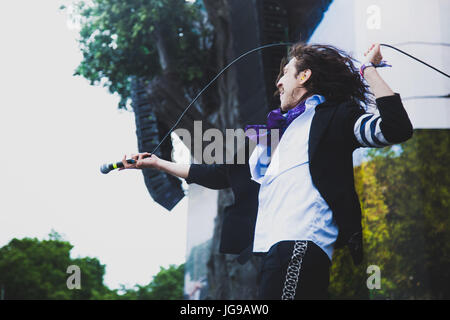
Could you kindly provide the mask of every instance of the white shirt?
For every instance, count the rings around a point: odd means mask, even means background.
[[[332,211],[313,184],[309,169],[308,143],[311,124],[315,111],[315,106],[326,100],[321,95],[314,95],[306,100],[305,112],[299,116],[288,126],[272,156],[268,159],[266,146],[258,144],[249,159],[249,163],[252,180],[260,183],[258,210],[253,248],[253,252],[267,252],[273,244],[285,240],[311,240],[322,249],[331,260],[334,246],[338,233],[338,228],[333,219]]]

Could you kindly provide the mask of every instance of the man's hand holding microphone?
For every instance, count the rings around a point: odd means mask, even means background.
[[[158,161],[160,160],[156,155],[145,152],[144,153],[134,154],[132,154],[130,158],[136,161],[133,163],[129,163],[128,164],[126,155],[125,154],[122,160],[123,166],[124,167],[117,169],[120,171],[126,169],[138,169],[151,168],[158,169],[157,164],[158,166]]]
[[[122,160],[123,167],[118,169],[120,171],[126,169],[142,169],[151,168],[163,171],[170,174],[184,179],[188,177],[190,166],[190,164],[186,164],[176,163],[162,159],[153,154],[147,152],[143,152],[145,153],[132,154],[131,159],[135,161],[132,163],[128,160],[125,154]]]

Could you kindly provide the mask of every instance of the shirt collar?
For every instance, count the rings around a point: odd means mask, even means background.
[[[326,99],[322,96],[317,94],[314,94],[314,95],[306,99],[305,104],[306,109],[304,110],[306,111],[317,106],[318,105],[324,102],[325,102]],[[288,111],[282,113],[283,117],[287,117],[288,113]]]
[[[313,108],[322,103],[325,102],[325,98],[323,96],[316,94],[314,94],[314,95],[308,98],[307,99],[305,103],[306,109],[307,110]]]

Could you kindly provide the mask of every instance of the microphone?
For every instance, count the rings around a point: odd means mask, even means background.
[[[101,173],[106,174],[113,170],[124,167],[123,163],[121,161],[119,162],[107,164],[103,164],[100,168]],[[132,164],[136,163],[137,161],[133,159],[126,159],[127,163]],[[143,158],[151,157],[150,156],[150,155],[144,155]]]

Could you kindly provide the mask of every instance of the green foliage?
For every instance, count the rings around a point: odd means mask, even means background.
[[[388,274],[396,285],[396,289],[392,295],[396,298],[429,298],[446,299],[450,298],[450,290],[448,286],[450,282],[450,219],[449,210],[450,174],[448,168],[450,161],[450,155],[448,151],[450,140],[450,130],[415,130],[413,139],[402,145],[403,152],[397,157],[390,157],[385,150],[373,151],[373,160],[379,169],[376,174],[377,180],[385,183],[384,192],[387,204],[390,209],[387,218],[393,236],[392,259],[392,268]]]
[[[114,298],[116,294],[103,285],[104,266],[95,258],[86,258],[70,259],[70,252],[73,246],[68,242],[63,240],[59,234],[52,232],[49,240],[41,241],[35,238],[14,239],[0,249],[0,287],[4,287],[4,299],[103,299],[107,297]],[[70,265],[76,265],[80,267],[82,288],[78,290],[68,290],[66,282],[70,274],[65,272]]]
[[[373,149],[368,152],[370,161],[355,169],[355,181],[363,212],[363,231],[365,255],[365,263],[363,268],[355,269],[347,259],[343,259],[344,253],[337,251],[334,259],[332,276],[335,281],[330,287],[333,297],[343,297],[364,298],[364,293],[354,291],[364,285],[368,276],[364,270],[369,264],[378,265],[381,270],[381,290],[370,290],[370,297],[376,299],[450,299],[450,293],[450,217],[449,212],[450,174],[448,168],[450,161],[450,155],[447,151],[450,141],[450,130],[415,130],[413,138],[400,146],[381,149]]]
[[[138,76],[150,80],[162,73],[161,62],[161,48],[165,49],[170,60],[170,71],[188,87],[193,86],[203,77],[208,67],[208,50],[211,45],[211,27],[206,23],[201,1],[194,3],[188,3],[183,0],[131,0],[127,1],[111,0],[93,0],[91,6],[82,1],[74,3],[74,13],[72,19],[81,21],[80,46],[84,59],[75,71],[75,75],[80,75],[90,80],[91,84],[103,83],[111,93],[118,93],[121,98],[118,108],[126,108],[127,101],[130,97],[130,86],[131,76]]]
[[[366,279],[365,272],[365,265],[364,263],[357,267],[354,266],[347,247],[337,250],[333,254],[333,261],[330,272],[330,280],[329,293],[331,299],[368,299],[368,291],[365,283]]]
[[[184,273],[184,264],[177,266],[171,265],[166,269],[161,267],[159,272],[147,286],[135,286],[135,289],[127,290],[125,294],[121,296],[121,299],[153,300],[179,300],[183,299]]]
[[[385,261],[383,244],[389,243],[389,233],[385,219],[388,209],[384,202],[384,198],[380,186],[375,177],[374,173],[376,169],[373,162],[365,162],[355,169],[355,187],[360,199],[363,216],[362,222],[364,239],[363,243],[365,256],[364,261],[360,266],[356,267],[352,263],[351,258],[347,249],[337,251],[333,258],[333,264],[330,276],[331,280],[330,291],[332,297],[342,299],[364,299],[369,298],[366,283],[367,276],[366,271],[367,266],[371,264],[377,264],[383,271]],[[386,288],[385,278],[382,278],[382,289]],[[382,293],[377,291],[378,294]]]
[[[102,265],[98,259],[89,257],[70,259],[70,252],[73,247],[69,242],[63,240],[58,233],[52,231],[48,240],[39,240],[35,238],[14,239],[0,249],[0,288],[4,293],[4,299],[13,300],[35,299],[44,300],[50,299],[61,300],[108,300],[112,299],[131,300],[142,300],[151,299],[164,300],[183,299],[184,271],[184,264],[177,266],[171,265],[166,269],[161,267],[160,271],[147,286],[135,286],[136,289],[126,290],[125,295],[119,295],[117,290],[111,290],[102,283],[105,272],[105,265]],[[71,264],[80,267],[81,279],[81,289],[67,289],[67,279],[72,275],[67,273],[67,269]]]

